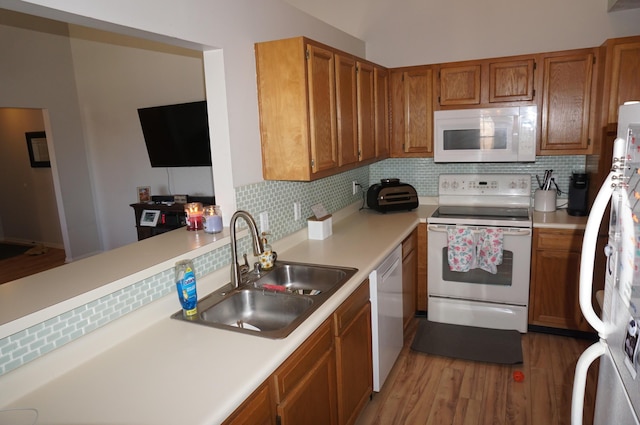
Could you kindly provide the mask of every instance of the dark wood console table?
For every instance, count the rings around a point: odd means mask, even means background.
[[[135,223],[139,241],[153,236],[186,226],[186,215],[184,211],[184,204],[180,203],[174,203],[170,205],[161,202],[171,202],[174,196],[152,196],[152,202],[146,203],[137,203],[129,205],[134,209],[135,215]],[[155,226],[142,226],[140,223],[144,210],[161,211]],[[215,196],[192,196],[188,195],[187,202],[199,202],[205,205],[215,205]]]
[[[186,225],[186,216],[184,210],[184,204],[174,204],[170,205],[159,203],[137,203],[129,205],[134,209],[135,215],[135,223],[137,231],[138,240],[142,240],[166,232],[182,227]],[[143,226],[140,224],[143,212],[144,210],[160,211],[160,215],[155,226]]]

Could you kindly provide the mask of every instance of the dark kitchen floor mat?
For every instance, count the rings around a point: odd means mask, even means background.
[[[421,319],[411,349],[428,354],[482,362],[505,364],[517,364],[523,362],[521,340],[521,334],[515,330],[499,330],[431,322],[425,319]]]
[[[6,259],[15,256],[22,254],[33,246],[27,245],[16,244],[8,243],[0,243],[0,260]]]

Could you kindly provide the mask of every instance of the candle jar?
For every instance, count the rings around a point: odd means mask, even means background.
[[[223,226],[222,215],[220,207],[216,205],[211,205],[204,208],[203,217],[203,223],[204,231],[208,233],[218,233],[223,230]]]
[[[187,226],[187,230],[190,231],[203,230],[203,207],[202,203],[196,202],[185,204],[185,209]]]

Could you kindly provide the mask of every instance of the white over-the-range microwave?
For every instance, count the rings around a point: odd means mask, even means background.
[[[434,116],[434,162],[535,162],[536,148],[537,106],[523,106],[517,107],[471,109],[435,111]]]

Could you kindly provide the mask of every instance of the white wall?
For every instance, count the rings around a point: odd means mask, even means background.
[[[0,46],[5,67],[0,67],[0,81],[11,82],[17,89],[0,99],[0,106],[46,106],[51,114],[58,110],[70,112],[61,119],[59,114],[52,117],[53,149],[57,155],[54,168],[60,175],[58,192],[65,214],[63,222],[75,223],[78,214],[84,214],[96,225],[98,233],[79,228],[75,237],[69,239],[68,260],[74,259],[127,244],[137,240],[131,203],[137,202],[136,186],[150,186],[154,195],[177,193],[208,196],[214,195],[211,167],[151,168],[137,114],[137,108],[205,99],[202,53],[74,26],[70,26],[71,39],[67,35],[67,25],[6,11],[0,11],[0,26],[4,42]],[[72,143],[58,136],[61,126],[71,126],[80,136]],[[20,226],[5,220],[4,225],[5,234],[15,238]],[[41,58],[46,59],[48,54],[56,58],[56,66],[33,65]],[[33,235],[24,235],[27,239],[41,241]],[[83,190],[89,190],[89,196],[84,196]],[[31,72],[34,67],[43,72]],[[64,178],[70,172],[74,178]],[[74,117],[73,110],[81,114]],[[40,91],[31,93],[33,87]]]
[[[0,217],[1,227],[0,240],[4,240],[23,243],[43,243],[48,246],[62,248],[63,244],[54,192],[51,168],[31,168],[25,136],[25,132],[44,131],[44,123],[42,111],[37,109],[0,108],[0,167],[3,171],[4,178],[0,178]]]
[[[256,182],[262,181],[261,160],[255,73],[254,42],[303,35],[363,57],[364,43],[303,13],[280,0],[235,0],[185,0],[180,2],[151,0],[126,1],[100,0],[88,2],[80,0],[1,0],[0,7],[66,20],[70,22],[115,30],[110,24],[122,26],[119,30],[135,32],[132,28],[166,36],[174,40],[184,40],[205,46],[209,51],[205,56],[205,78],[210,109],[216,112],[209,120],[213,127],[212,149],[221,161],[231,168],[231,176],[228,172],[219,175],[214,162],[214,177],[217,197],[222,197],[221,202],[225,215],[230,215],[236,202],[227,198],[232,196],[232,188]],[[214,53],[215,48],[222,48],[222,53]],[[220,94],[220,97],[212,98],[211,93]],[[209,91],[212,86],[216,91]]]
[[[137,113],[137,108],[204,100],[205,94],[202,52],[185,49],[71,25],[69,33],[83,126],[91,164],[97,212],[103,247],[106,251],[138,240],[134,225],[134,211],[129,205],[137,201],[137,186],[150,186],[152,195],[186,194],[204,196],[214,195],[211,167],[151,168]]]
[[[3,83],[0,87],[0,107],[11,107],[44,109],[44,122],[48,137],[53,146],[50,152],[54,188],[56,195],[64,246],[69,260],[101,251],[99,241],[87,154],[84,143],[70,50],[66,27],[47,20],[18,21],[16,27],[4,25],[3,20],[7,15],[1,14],[0,22],[0,79]],[[5,234],[9,231],[5,222],[4,227]],[[38,31],[30,30],[36,27]]]
[[[373,61],[389,67],[425,64],[598,46],[607,39],[640,34],[640,9],[636,9],[607,13],[608,0],[379,0],[351,0],[347,2],[340,0],[286,0],[286,1],[359,38],[366,41],[367,58]]]

